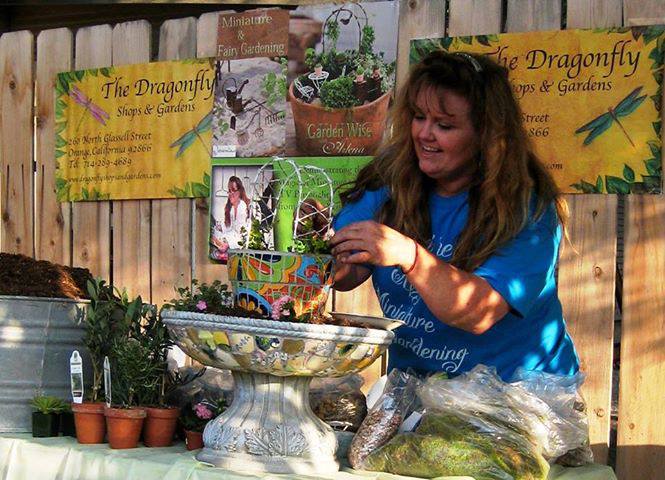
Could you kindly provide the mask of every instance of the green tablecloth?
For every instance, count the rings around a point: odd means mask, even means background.
[[[310,479],[315,477],[298,475],[252,474],[213,468],[194,460],[194,452],[188,452],[182,443],[166,448],[140,448],[124,450],[111,450],[107,444],[95,445],[79,445],[75,439],[67,437],[35,439],[28,434],[1,434],[0,439],[0,479],[5,480],[144,480],[232,480],[264,478],[283,479]],[[550,474],[550,480],[617,480],[609,466],[591,465],[582,468],[566,469],[554,466]],[[321,477],[336,480],[393,480],[409,478],[374,472],[354,472],[348,468],[335,474]],[[445,477],[445,479],[465,479],[471,477]]]

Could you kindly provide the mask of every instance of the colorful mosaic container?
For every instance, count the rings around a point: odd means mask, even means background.
[[[229,276],[234,294],[234,304],[248,311],[254,311],[269,317],[274,302],[286,295],[294,300],[294,309],[297,316],[309,314],[316,316],[322,316],[329,295],[334,275],[334,258],[330,255],[316,255],[256,250],[230,250],[228,263]]]

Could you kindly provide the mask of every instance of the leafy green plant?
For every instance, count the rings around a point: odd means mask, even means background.
[[[67,411],[69,405],[63,400],[54,396],[42,395],[36,395],[31,401],[31,405],[35,410],[44,414],[58,414]]]
[[[306,218],[301,221],[303,231],[310,233],[295,239],[293,245],[287,249],[291,252],[303,254],[330,254],[331,248],[327,239],[316,233],[313,227],[313,222],[312,218]]]
[[[117,338],[114,343],[111,356],[109,357],[111,365],[112,404],[124,408],[150,404],[150,399],[154,396],[153,392],[158,390],[161,371],[160,366],[155,362],[150,361],[151,352],[149,346],[135,338],[123,339]]]
[[[377,70],[382,78],[380,84],[375,91],[379,94],[368,99],[376,98],[392,88],[395,68],[395,62],[386,62],[383,52],[374,53],[375,29],[367,23],[360,27],[359,45],[357,50],[337,51],[337,43],[340,33],[339,15],[335,12],[348,9],[342,7],[330,15],[325,24],[323,51],[319,53],[310,48],[305,51],[305,64],[311,71],[319,65],[328,75],[327,80],[320,85],[320,89],[316,89],[314,96],[318,95],[323,106],[329,108],[351,108],[361,104],[363,96],[354,91],[353,79],[357,72],[361,72],[367,77]],[[306,85],[310,82],[307,73],[298,79],[301,84]]]
[[[275,72],[268,72],[263,78],[261,82],[262,93],[266,100],[266,105],[271,108],[276,102],[280,100],[284,101],[286,99],[287,87],[287,82],[286,77],[288,60],[284,57],[280,61],[282,70],[280,74],[276,74]]]
[[[264,227],[258,219],[253,219],[249,234],[248,233],[245,227],[241,227],[240,234],[242,235],[238,245],[243,249],[264,250],[268,248],[268,243],[266,239],[266,235],[269,231],[268,227]]]
[[[205,400],[195,404],[189,403],[183,408],[179,419],[184,429],[189,431],[198,432],[202,432],[208,422],[224,412],[226,405],[224,399],[221,398],[215,402]]]
[[[343,76],[329,81],[322,84],[320,91],[320,96],[322,104],[326,107],[331,108],[351,108],[358,105],[359,103],[354,94],[353,89],[353,78],[349,76]]]
[[[228,289],[228,285],[222,283],[217,279],[210,284],[200,283],[195,278],[192,282],[192,287],[179,287],[175,288],[177,295],[162,307],[180,311],[188,311],[215,314],[222,314],[226,312],[228,308],[232,303],[232,293]]]

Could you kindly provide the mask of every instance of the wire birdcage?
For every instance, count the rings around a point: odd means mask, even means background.
[[[294,160],[277,157],[261,166],[251,184],[251,204],[250,208],[252,225],[257,219],[264,236],[269,236],[268,231],[274,226],[279,204],[286,192],[286,188],[297,188],[297,200],[294,211],[292,230],[292,240],[297,240],[313,236],[324,238],[329,234],[332,221],[332,213],[334,205],[334,194],[332,180],[326,171],[322,168],[310,165],[298,165]],[[267,245],[271,243],[269,238],[264,238]]]

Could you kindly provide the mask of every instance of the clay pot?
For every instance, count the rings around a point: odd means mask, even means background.
[[[375,100],[360,106],[352,108],[330,109],[319,105],[309,104],[295,97],[293,82],[289,87],[289,98],[292,109],[296,135],[296,141],[299,153],[303,155],[326,156],[372,155],[381,141],[385,129],[387,114],[391,93],[387,92]]]
[[[187,450],[193,450],[203,448],[204,444],[203,443],[203,432],[197,432],[193,431],[185,430],[186,442],[186,446]]]
[[[124,449],[136,447],[142,430],[144,420],[146,416],[146,410],[143,408],[131,408],[127,409],[115,408],[105,408],[103,413],[105,414],[108,433],[109,446],[113,449]]]
[[[145,446],[150,447],[162,447],[171,446],[180,412],[179,408],[152,408],[148,407],[146,411],[147,416],[144,424],[143,439]]]
[[[83,444],[95,444],[104,443],[104,438],[106,431],[106,427],[104,415],[104,403],[72,403],[71,406],[74,416],[77,442]]]

